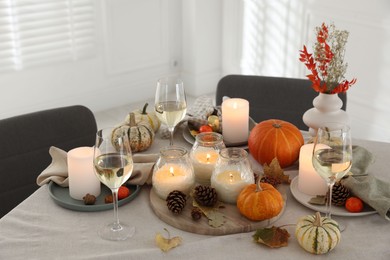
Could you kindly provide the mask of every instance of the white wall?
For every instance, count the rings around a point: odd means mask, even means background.
[[[96,23],[96,40],[97,50],[94,57],[84,60],[54,64],[50,66],[0,74],[0,119],[15,115],[48,108],[76,104],[83,104],[95,111],[146,99],[154,95],[156,80],[163,75],[180,73],[181,60],[181,0],[144,0],[140,1],[128,0],[97,0],[95,5]]]
[[[224,0],[223,31],[223,74],[239,73],[304,78],[308,72],[298,59],[299,51],[305,43],[310,50],[315,36],[314,28],[324,22],[329,23],[333,21],[337,28],[348,30],[350,34],[347,45],[346,60],[348,64],[346,79],[356,77],[358,81],[348,92],[347,111],[350,117],[354,137],[385,141],[390,142],[390,126],[389,113],[390,89],[387,82],[387,76],[390,71],[390,2],[386,0],[363,1],[347,0],[342,1],[286,0],[277,1],[263,0]]]
[[[348,91],[348,111],[355,137],[386,141],[390,142],[389,98],[390,92],[387,81],[387,75],[390,70],[390,2],[386,0],[363,1],[343,0],[316,1],[312,0],[195,0],[96,0],[96,16],[97,50],[94,57],[89,59],[4,74],[0,74],[0,118],[53,107],[76,104],[83,104],[96,111],[146,99],[154,96],[155,82],[159,77],[168,74],[182,74],[189,94],[198,95],[214,91],[219,78],[225,74],[235,73],[297,77],[304,78],[307,72],[297,58],[303,44],[311,45],[315,27],[321,23],[333,21],[337,27],[350,31],[346,58],[349,64],[347,78],[356,77],[359,82]]]

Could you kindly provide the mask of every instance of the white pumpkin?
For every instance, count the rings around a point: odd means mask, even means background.
[[[314,254],[322,254],[327,253],[334,249],[340,241],[341,235],[338,224],[335,220],[326,217],[322,217],[318,211],[315,215],[308,215],[303,217],[299,219],[296,225],[295,235],[301,247],[307,251]]]
[[[149,112],[145,111],[147,110],[148,103],[146,103],[143,108],[142,110],[136,110],[131,112],[134,113],[135,117],[135,123],[138,124],[141,122],[145,122],[149,124],[156,133],[159,129],[161,125],[161,123],[160,121],[154,112]],[[125,120],[125,124],[129,124],[130,122],[130,114],[126,116]]]

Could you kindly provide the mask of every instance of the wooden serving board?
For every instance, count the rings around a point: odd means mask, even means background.
[[[286,204],[286,198],[285,194],[282,194],[284,201],[283,210],[275,217],[267,220],[259,221],[252,221],[241,215],[235,205],[226,203],[224,208],[220,208],[218,211],[224,214],[226,222],[221,227],[215,228],[208,224],[208,219],[204,216],[198,221],[193,220],[191,216],[192,204],[192,196],[188,199],[185,207],[179,215],[174,215],[168,208],[165,201],[158,197],[153,188],[150,190],[150,198],[151,206],[157,216],[166,223],[172,226],[182,230],[194,233],[206,235],[223,235],[247,232],[253,231],[257,229],[267,227],[280,218],[284,211]]]

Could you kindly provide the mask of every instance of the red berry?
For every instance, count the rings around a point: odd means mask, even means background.
[[[361,199],[357,197],[351,197],[346,200],[345,206],[348,211],[351,212],[355,213],[360,212],[363,210],[363,203]]]
[[[130,194],[130,190],[125,186],[121,186],[118,191],[118,200],[124,199],[125,198],[129,196]]]
[[[211,126],[207,125],[203,125],[199,128],[199,132],[201,133],[206,132],[213,132],[213,130]]]

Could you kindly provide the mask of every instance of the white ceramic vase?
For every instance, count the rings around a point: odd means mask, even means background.
[[[337,94],[328,94],[320,93],[313,101],[313,105],[314,107],[305,112],[303,116],[303,122],[309,127],[309,131],[310,135],[314,137],[317,133],[317,129],[325,122],[335,122],[340,123],[349,124],[349,119],[348,115],[345,111],[341,109],[343,103]]]

